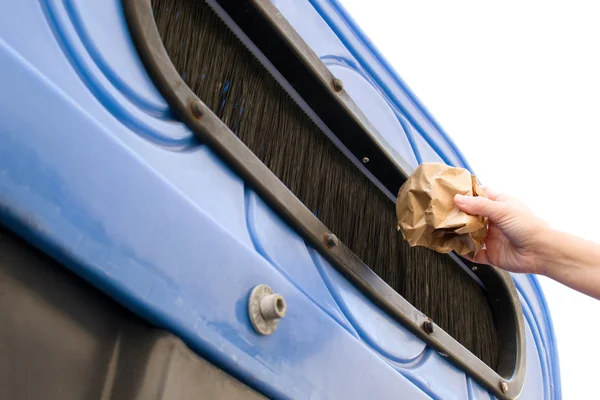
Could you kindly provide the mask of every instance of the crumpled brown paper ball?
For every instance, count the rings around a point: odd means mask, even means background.
[[[396,204],[396,210],[398,221],[398,228],[411,246],[423,246],[441,253],[446,253],[454,251],[460,255],[473,256],[483,248],[483,240],[487,232],[487,218],[474,216],[464,213],[455,206],[454,199],[455,194],[487,197],[475,179],[467,169],[451,167],[441,163],[422,163],[400,188]]]

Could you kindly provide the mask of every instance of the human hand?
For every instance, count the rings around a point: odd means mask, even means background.
[[[550,230],[549,226],[542,220],[536,216],[522,203],[507,195],[497,193],[488,188],[483,187],[488,198],[456,195],[454,199],[455,203],[459,209],[469,214],[488,218],[488,232],[484,241],[485,247],[471,260],[478,263],[493,265],[511,272],[539,274],[543,265],[542,256],[545,250],[544,237]]]

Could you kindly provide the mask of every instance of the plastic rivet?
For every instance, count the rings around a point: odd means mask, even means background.
[[[259,333],[263,335],[271,335],[276,329],[280,319],[285,317],[287,310],[287,306],[283,297],[279,294],[274,293],[272,289],[266,285],[257,285],[252,291],[249,297],[248,310],[251,323],[254,329]]]

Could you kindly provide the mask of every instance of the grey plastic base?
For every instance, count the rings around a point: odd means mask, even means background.
[[[172,334],[150,326],[22,240],[0,226],[0,400],[87,400],[246,399],[259,399],[263,397],[194,353]]]

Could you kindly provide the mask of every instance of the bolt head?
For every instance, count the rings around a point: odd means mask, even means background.
[[[338,92],[342,91],[343,89],[343,81],[337,78],[334,78],[332,81],[332,85],[335,91]]]
[[[367,157],[363,157],[362,159],[362,163],[365,164],[366,164],[371,160]]]
[[[204,114],[204,109],[202,104],[198,101],[193,101],[190,106],[191,111],[193,116],[197,119],[200,119]]]
[[[508,391],[508,386],[507,382],[502,381],[500,384],[500,388],[502,392],[503,393],[507,393]]]
[[[339,244],[339,240],[334,234],[330,233],[326,233],[324,237],[324,241],[327,247],[331,249]]]
[[[428,334],[432,334],[434,331],[434,327],[433,323],[431,319],[424,321],[422,325],[422,329]]]

